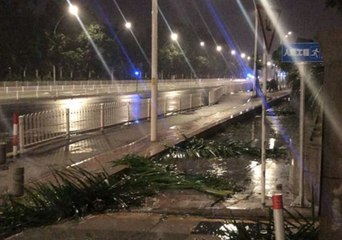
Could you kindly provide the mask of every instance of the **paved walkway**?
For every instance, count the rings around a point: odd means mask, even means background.
[[[251,98],[251,93],[239,93],[223,97],[219,104],[198,109],[190,112],[182,113],[158,120],[158,142],[149,142],[150,123],[146,121],[138,123],[106,129],[105,133],[90,133],[86,136],[75,137],[73,142],[59,142],[31,151],[9,163],[9,170],[0,171],[0,188],[3,192],[11,191],[12,177],[13,170],[18,167],[24,167],[26,185],[49,177],[49,167],[60,168],[75,164],[85,167],[90,170],[109,168],[110,161],[118,159],[127,154],[132,153],[147,156],[152,156],[163,150],[168,145],[173,145],[183,141],[185,136],[189,138],[205,131],[232,118],[243,115],[261,106],[260,100],[256,98]],[[50,239],[85,239],[86,235],[90,239],[221,239],[210,237],[206,234],[196,237],[198,234],[193,231],[200,222],[214,221],[210,218],[221,219],[232,215],[237,216],[267,216],[268,210],[261,205],[260,196],[260,188],[254,183],[254,187],[223,201],[218,202],[210,196],[193,191],[182,191],[178,190],[164,192],[155,197],[146,200],[144,208],[134,209],[128,213],[122,213],[108,214],[88,217],[80,222],[70,222],[43,229],[25,231],[25,234],[11,239],[36,239],[38,233],[41,238],[48,235]],[[275,164],[271,161],[266,161],[267,172],[273,172],[272,177],[267,180],[266,189],[267,197],[266,206],[272,206],[269,198],[277,184],[283,184],[284,198],[284,203],[286,207],[293,201],[293,197],[288,188],[288,163],[281,163]],[[287,91],[273,93],[270,97],[274,99],[287,95]],[[260,181],[260,176],[256,176],[255,181]],[[173,230],[172,226],[176,226],[178,230]],[[201,217],[192,217],[188,215],[193,215]],[[72,233],[72,238],[67,238]],[[51,232],[55,233],[53,238]]]
[[[0,171],[0,193],[7,191],[11,191],[12,171],[18,167],[25,167],[25,183],[28,184],[40,180],[49,174],[51,168],[60,168],[75,164],[91,169],[100,169],[111,161],[120,158],[126,154],[133,153],[145,156],[152,156],[158,153],[164,149],[166,145],[173,145],[185,140],[185,136],[189,138],[198,134],[230,119],[250,111],[260,106],[260,100],[251,97],[251,93],[239,93],[230,95],[224,96],[219,104],[204,107],[190,111],[158,119],[158,142],[150,142],[149,131],[150,133],[150,123],[146,121],[124,125],[106,129],[104,133],[98,132],[93,132],[72,137],[70,141],[63,141],[59,140],[55,142],[47,144],[46,146],[33,149],[15,159],[8,159],[8,170]],[[280,96],[287,93],[281,92],[277,93]]]

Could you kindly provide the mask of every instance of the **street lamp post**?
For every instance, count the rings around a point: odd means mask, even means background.
[[[258,60],[257,55],[258,37],[258,17],[257,6],[255,0],[253,0],[254,7],[255,11],[255,19],[254,36],[254,58],[253,69],[254,73],[253,90],[253,96],[257,96],[257,92],[256,90],[258,78],[257,80],[257,62]]]
[[[68,13],[74,16],[77,16],[78,14],[78,10],[79,10],[77,6],[72,4],[69,4]],[[66,13],[64,14],[63,14],[57,22],[54,28],[53,33],[55,35],[53,35],[55,38],[57,31],[57,29],[63,19],[66,17],[67,13]],[[56,82],[56,67],[57,66],[53,65],[53,79],[54,85]],[[62,75],[61,73],[60,75]]]
[[[130,31],[132,35],[133,33],[132,29],[133,27],[133,26],[131,22],[125,20],[125,21],[122,27],[119,27],[116,29],[115,38],[118,38],[122,31]],[[114,74],[115,70],[113,66],[112,66],[110,70],[110,78],[112,82],[113,85],[114,78]],[[89,79],[91,78],[89,77],[88,77]]]
[[[78,10],[79,10],[77,6],[72,4],[70,4],[68,10],[69,14],[73,15],[74,16],[78,15]],[[63,19],[66,17],[67,13],[66,13],[64,14],[63,14],[57,22],[54,28],[54,32],[53,30],[54,35],[56,35],[56,32],[58,27]]]
[[[262,109],[261,130],[261,203],[265,206],[266,190],[266,139],[266,110],[267,110],[266,106],[267,98],[266,94],[267,88],[267,73],[268,75],[267,68],[267,60],[268,56],[266,48],[266,44],[264,42],[263,53],[263,78],[262,95],[261,93],[262,98],[264,98],[262,105]]]
[[[157,102],[158,94],[158,0],[152,0],[152,36],[151,59],[151,121],[150,138],[151,142],[153,142],[157,141],[157,110],[158,106]]]

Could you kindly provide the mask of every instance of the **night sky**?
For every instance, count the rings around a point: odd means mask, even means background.
[[[207,40],[210,35],[211,45],[220,44],[226,46],[235,47],[241,51],[252,52],[253,46],[253,32],[239,6],[238,1],[246,9],[246,13],[251,19],[252,26],[254,25],[253,4],[252,0],[159,0],[159,3],[161,11],[159,23],[161,28],[166,28],[162,15],[163,14],[171,28],[175,31],[178,30],[173,26],[185,25],[188,31],[193,31],[198,37],[199,41],[205,36]],[[318,32],[327,28],[342,26],[342,14],[340,14],[334,9],[327,9],[324,4],[325,0],[274,0],[273,2],[281,11],[279,23],[283,28],[283,32],[292,31],[294,41],[297,37],[314,39]],[[132,22],[137,33],[137,38],[141,34],[149,34],[150,28],[151,6],[151,0],[116,0],[118,6],[127,20]],[[114,25],[120,25],[123,20],[119,12],[114,0],[108,0],[104,1],[91,1],[99,19],[108,18],[112,21]],[[280,40],[279,37],[275,39],[273,46],[279,45]]]
[[[217,44],[222,46],[222,55],[226,59],[233,57],[229,54],[232,49],[243,52],[248,56],[253,56],[254,42],[254,18],[255,14],[253,0],[158,0],[160,9],[159,16],[159,47],[161,55],[170,44],[170,30],[179,34],[178,41],[182,50],[190,59],[201,54],[210,57],[218,56],[216,49]],[[0,52],[1,56],[0,66],[3,70],[2,77],[8,74],[8,66],[12,65],[18,69],[22,68],[25,64],[33,68],[40,67],[47,62],[53,62],[53,56],[58,59],[61,52],[48,50],[54,49],[55,41],[50,41],[49,36],[57,32],[76,40],[71,43],[66,43],[64,51],[70,51],[78,56],[72,43],[77,42],[77,37],[83,32],[78,23],[72,15],[68,14],[68,0],[32,0],[28,1],[18,0],[5,0],[0,2],[1,17],[0,26],[2,33]],[[143,63],[147,62],[151,52],[151,6],[152,0],[69,0],[79,7],[79,16],[83,24],[89,27],[91,23],[97,23],[104,28],[109,39],[115,41],[107,51],[108,55],[116,53],[118,57],[107,57],[118,61],[115,65],[122,64],[122,69],[134,63],[147,68]],[[282,29],[281,37],[277,36],[274,40],[271,51],[279,47],[280,43],[288,31],[292,31],[293,35],[290,40],[294,41],[298,38],[315,40],[318,32],[329,28],[342,27],[342,13],[338,13],[336,9],[326,9],[324,0],[255,0],[271,3],[282,12],[276,25]],[[132,21],[134,37],[124,27],[124,21]],[[206,46],[205,50],[199,46],[200,41],[205,41]]]

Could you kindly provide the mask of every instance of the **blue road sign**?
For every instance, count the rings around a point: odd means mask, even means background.
[[[282,62],[323,62],[323,60],[319,43],[315,42],[307,42],[303,43],[297,43],[285,45],[283,45],[282,50]]]

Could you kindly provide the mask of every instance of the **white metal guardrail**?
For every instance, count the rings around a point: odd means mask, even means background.
[[[19,116],[19,147],[21,153],[25,148],[59,138],[70,138],[71,135],[94,130],[102,130],[107,127],[128,122],[132,122],[150,117],[150,99],[138,99],[133,101],[120,103],[115,102],[109,103],[92,104],[80,108],[70,109],[59,109],[23,115]],[[196,108],[203,106],[205,101],[203,93],[197,93],[195,94],[172,96],[167,96],[159,99],[158,111],[159,115],[166,115],[170,113]]]
[[[91,104],[85,106],[62,109],[57,109],[28,114],[19,116],[19,151],[22,152],[31,146],[46,142],[59,138],[69,138],[73,135],[84,132],[96,130],[102,130],[107,127],[148,118],[150,117],[150,99],[142,99],[138,98],[125,102],[118,102]],[[231,81],[229,84],[209,90],[208,95],[201,92],[190,94],[182,94],[178,95],[173,93],[167,94],[162,98],[158,98],[158,115],[167,115],[172,113],[200,107],[207,104],[211,105],[217,102],[224,94],[251,90],[252,83],[246,81]],[[17,153],[13,153],[15,156]]]
[[[62,97],[86,95],[93,95],[119,93],[138,92],[150,91],[150,80],[130,80],[120,81],[116,80],[114,81],[57,81],[55,82],[47,81],[17,82],[19,81],[2,82],[0,85],[0,99],[20,99],[31,98],[54,97]],[[173,80],[158,80],[158,88],[160,91],[180,89],[215,87],[226,85],[234,85],[238,82],[249,82],[243,79],[177,79]]]

